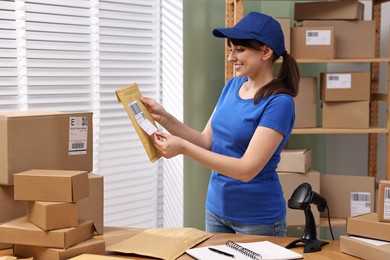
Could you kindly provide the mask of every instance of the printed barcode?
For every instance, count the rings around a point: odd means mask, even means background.
[[[333,80],[338,81],[339,80],[339,76],[335,76],[331,75],[328,77],[328,80]]]
[[[88,117],[82,117],[82,126],[88,126]]]
[[[370,195],[368,194],[357,193],[353,193],[352,195],[351,193],[351,200],[354,201],[361,201],[365,202],[370,201]]]
[[[384,192],[384,196],[386,199],[390,199],[390,189],[385,188]]]
[[[79,149],[84,148],[84,143],[72,143],[72,149]]]
[[[318,37],[319,35],[319,33],[317,32],[309,31],[308,34],[309,37]]]
[[[133,101],[135,102],[130,103],[130,107],[134,115],[136,115],[140,113],[142,113],[142,112],[137,102],[138,101]]]

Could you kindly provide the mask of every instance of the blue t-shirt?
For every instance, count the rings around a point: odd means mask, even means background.
[[[206,202],[206,209],[221,217],[233,221],[245,224],[269,224],[282,220],[286,214],[286,205],[276,169],[280,159],[280,153],[291,133],[295,119],[294,100],[290,95],[284,94],[271,95],[254,105],[253,99],[241,99],[238,93],[241,86],[246,81],[247,77],[240,78],[234,77],[227,83],[222,92],[211,121],[212,133],[212,152],[238,158],[242,157],[246,150],[252,137],[258,126],[262,126],[273,129],[283,134],[284,138],[274,154],[262,170],[250,182],[245,182],[225,176],[213,170],[211,174]]]

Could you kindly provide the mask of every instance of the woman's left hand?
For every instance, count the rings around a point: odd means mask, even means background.
[[[171,158],[177,155],[182,153],[184,144],[184,140],[176,136],[175,136],[157,131],[154,134],[154,144],[157,150],[160,155],[166,158]]]

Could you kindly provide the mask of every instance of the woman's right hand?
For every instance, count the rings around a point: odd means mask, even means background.
[[[151,114],[152,118],[156,121],[160,123],[161,121],[161,120],[166,112],[166,111],[162,105],[157,102],[153,99],[148,97],[141,97],[140,99],[141,101],[145,106]]]

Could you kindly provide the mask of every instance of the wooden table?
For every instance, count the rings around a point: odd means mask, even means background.
[[[228,240],[232,240],[236,242],[253,242],[266,240],[282,246],[285,246],[298,238],[286,237],[275,237],[251,235],[230,234],[220,233],[215,233],[213,236],[196,246],[198,247],[224,244]],[[292,248],[292,250],[303,255],[305,260],[307,259],[318,260],[344,260],[360,259],[340,252],[340,240],[335,241],[329,241],[330,244],[323,246],[321,251],[313,253],[303,253],[303,247]],[[105,240],[106,246],[117,243],[143,230],[144,229],[124,228],[112,228],[106,228],[104,235],[97,237]],[[121,255],[116,255],[114,256],[130,259],[135,259],[139,260],[152,259],[150,258],[131,255],[125,256]],[[190,259],[193,260],[193,258],[185,254],[178,258],[178,260]]]
[[[212,237],[197,245],[198,247],[223,244],[228,240],[232,240],[236,242],[253,242],[266,240],[282,246],[285,246],[297,238],[287,237],[275,237],[251,235],[230,234],[220,233],[215,233]],[[312,253],[303,253],[303,247],[292,248],[292,250],[303,255],[305,260],[332,260],[336,259],[338,260],[359,259],[357,258],[340,252],[340,243],[337,239],[336,241],[329,241],[330,244],[323,246],[321,251]],[[103,235],[96,236],[96,238],[105,240],[106,246],[112,245],[124,240],[140,232],[145,229],[137,228],[109,227],[106,227]],[[106,253],[119,258],[130,259],[143,260],[152,258],[133,255],[129,255]],[[12,250],[0,250],[0,256],[8,255],[12,254]],[[193,259],[189,255],[184,254],[178,258],[178,260]]]

